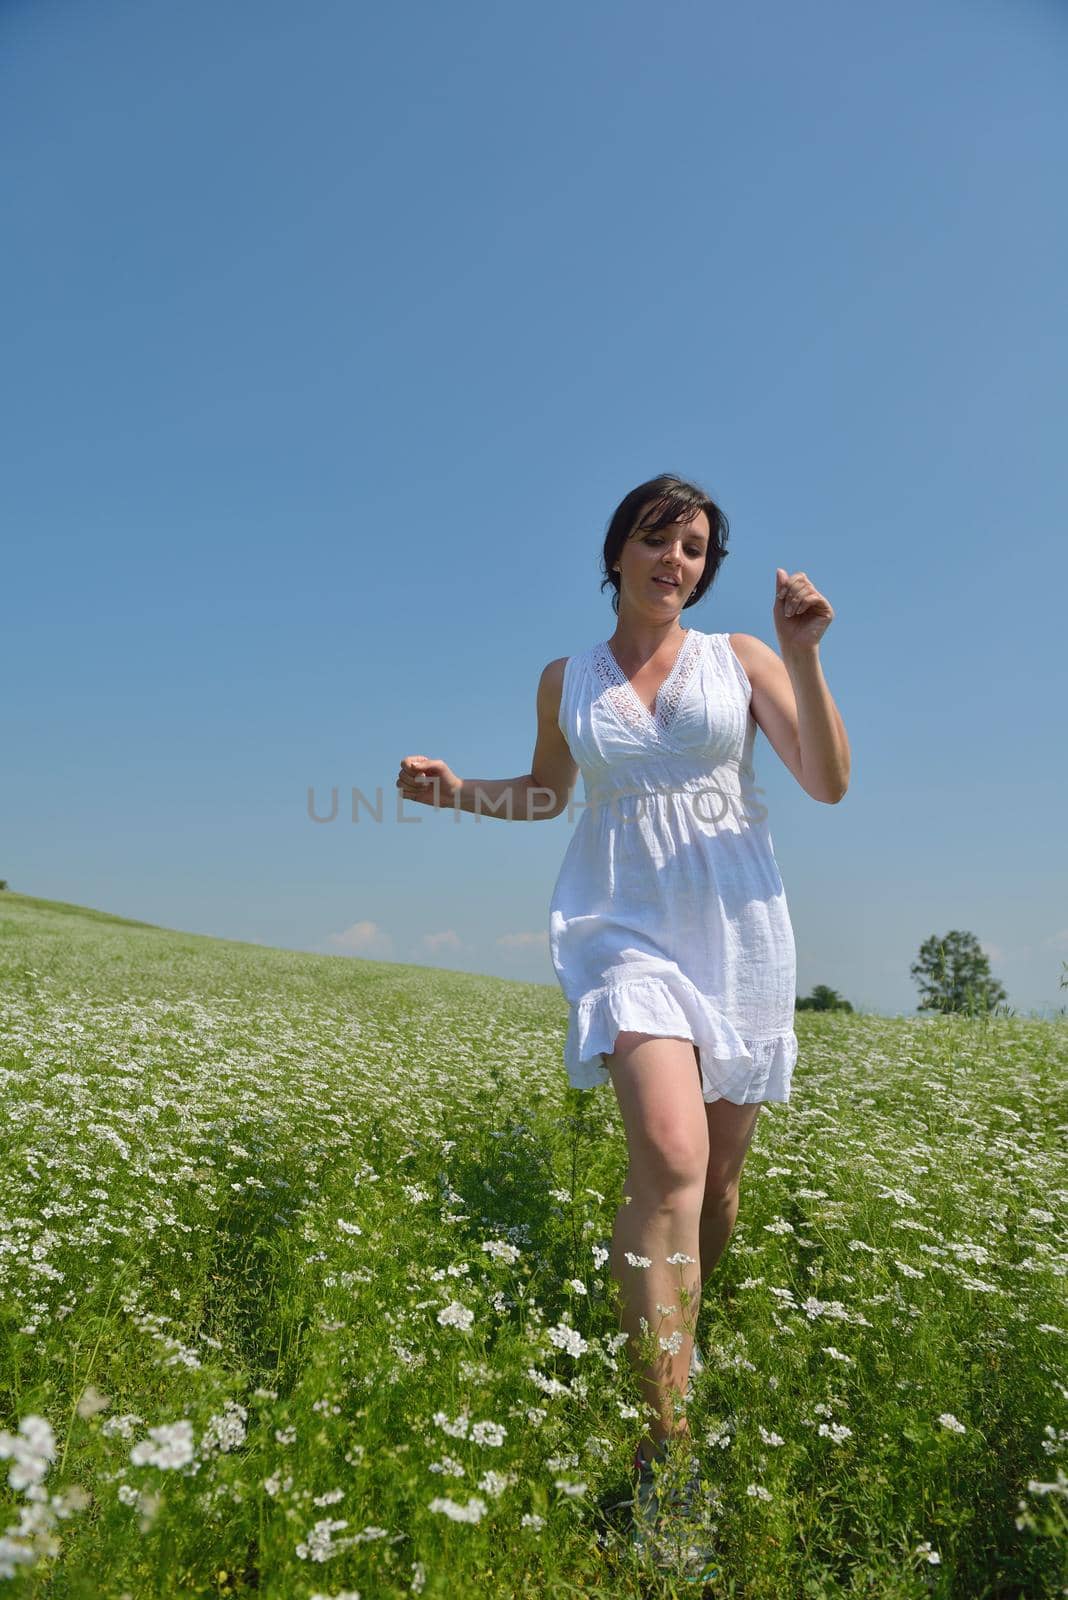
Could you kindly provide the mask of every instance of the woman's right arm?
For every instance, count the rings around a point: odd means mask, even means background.
[[[417,756],[405,758],[397,784],[406,798],[437,806],[445,804],[478,815],[496,816],[518,821],[548,820],[563,813],[579,771],[558,723],[566,658],[558,658],[544,668],[537,691],[537,738],[530,772],[517,778],[500,780],[458,779],[443,761]]]

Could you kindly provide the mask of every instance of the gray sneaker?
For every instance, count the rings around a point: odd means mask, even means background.
[[[720,1568],[710,1541],[698,1460],[692,1449],[683,1452],[669,1443],[663,1459],[648,1463],[640,1449],[635,1453],[634,1468],[638,1480],[633,1502],[632,1544],[639,1554],[662,1570],[667,1570],[685,1581],[704,1584],[718,1576]]]

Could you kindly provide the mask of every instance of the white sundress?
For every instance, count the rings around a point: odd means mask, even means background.
[[[794,1026],[796,958],[792,926],[763,806],[755,793],[752,754],[757,725],[750,711],[751,684],[725,633],[704,633],[691,626],[655,702],[655,716],[642,702],[605,641],[566,661],[558,722],[583,777],[581,812],[559,870],[550,905],[550,953],[570,1011],[564,1056],[569,1083],[582,1091],[611,1081],[604,1062],[621,1030],[692,1039],[699,1051],[702,1098],[743,1103],[788,1100],[798,1046]]]

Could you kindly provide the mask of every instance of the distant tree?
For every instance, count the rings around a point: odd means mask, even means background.
[[[992,1011],[999,1005],[1007,1002],[1007,994],[1001,984],[991,976],[989,962],[974,934],[953,929],[943,937],[931,935],[921,946],[918,960],[910,967],[910,974],[918,983],[922,995],[916,1010],[973,1014]]]
[[[0,891],[6,891],[8,888],[8,881],[0,879]]]
[[[852,1005],[832,988],[823,984],[814,986],[808,998],[797,997],[795,1009],[809,1009],[823,1011],[830,1010],[853,1011]]]

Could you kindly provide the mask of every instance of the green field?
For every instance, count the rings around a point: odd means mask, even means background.
[[[626,1168],[622,1127],[612,1090],[570,1091],[561,1059],[567,1009],[558,988],[195,937],[9,893],[0,894],[0,1074],[3,1084],[0,1227],[0,1583],[10,1593],[99,1599],[254,1594],[285,1600],[327,1596],[637,1596],[675,1593],[668,1579],[638,1573],[615,1511],[642,1426],[605,1259]],[[724,1577],[708,1594],[770,1600],[1044,1597],[1068,1594],[1068,1383],[1065,1237],[1068,1023],[1014,1018],[907,1020],[802,1012],[792,1104],[764,1110],[743,1176],[738,1227],[701,1305],[697,1334],[707,1362],[689,1414],[717,1519]]]

